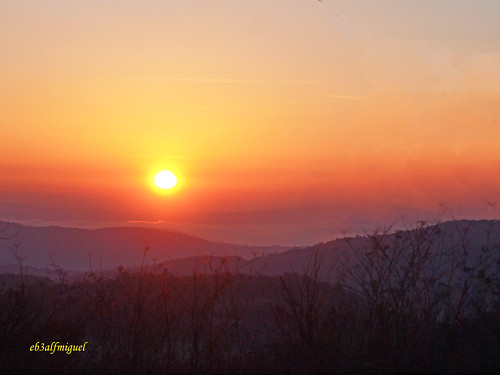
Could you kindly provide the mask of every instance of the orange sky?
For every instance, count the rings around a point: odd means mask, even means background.
[[[99,211],[106,220],[155,220],[187,213],[268,210],[314,204],[379,202],[436,211],[441,203],[453,206],[480,206],[500,198],[500,2],[493,0],[473,2],[463,0],[421,1],[400,0],[368,1],[299,0],[255,1],[202,0],[185,1],[48,1],[5,1],[0,4],[0,194],[0,217],[11,219],[41,219],[40,215],[26,206],[45,206],[45,218],[49,218],[51,207],[65,212],[59,219],[100,219]],[[151,175],[158,169],[170,169],[179,175],[180,186],[171,194],[160,194],[151,187]]]

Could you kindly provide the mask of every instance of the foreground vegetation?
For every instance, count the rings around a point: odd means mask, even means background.
[[[497,243],[473,249],[462,230],[459,234],[460,241],[451,246],[443,244],[439,228],[420,225],[412,231],[402,231],[390,236],[385,233],[376,233],[368,237],[364,248],[352,247],[340,257],[335,269],[325,270],[320,252],[314,252],[302,270],[275,277],[244,274],[232,271],[221,261],[208,272],[183,277],[170,275],[167,269],[143,267],[134,272],[120,267],[112,278],[97,272],[89,272],[84,279],[67,283],[63,270],[59,270],[59,281],[23,276],[21,263],[19,275],[6,277],[0,293],[0,373],[266,373],[409,372],[500,372],[500,251]],[[29,351],[36,342],[50,344],[56,342],[78,345],[88,342],[85,351],[70,353]]]

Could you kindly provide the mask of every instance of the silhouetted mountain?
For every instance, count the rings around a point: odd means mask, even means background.
[[[473,261],[479,258],[481,249],[488,247],[493,251],[500,252],[500,221],[478,221],[462,220],[460,221],[451,221],[429,226],[421,225],[415,228],[389,233],[381,232],[366,236],[345,237],[307,247],[291,249],[287,251],[272,254],[262,255],[252,260],[247,260],[235,258],[224,260],[225,264],[221,266],[221,259],[217,257],[210,259],[213,264],[212,269],[219,269],[264,275],[281,275],[288,272],[295,272],[302,273],[310,266],[314,254],[318,255],[322,263],[322,270],[323,276],[332,275],[342,269],[342,264],[347,262],[352,263],[356,261],[353,250],[360,252],[372,251],[374,245],[406,247],[419,246],[424,250],[428,245],[434,253],[445,251],[455,251],[457,256],[466,251],[469,258]],[[209,259],[192,257],[188,259],[182,259],[165,262],[162,266],[175,275],[185,275],[195,271],[202,272],[209,270],[205,264]]]
[[[111,270],[121,264],[135,269],[141,262],[145,247],[149,246],[147,262],[150,266],[155,259],[156,265],[151,267],[164,269],[175,275],[186,275],[196,272],[203,273],[218,270],[266,275],[279,275],[289,272],[303,272],[310,264],[313,255],[317,253],[322,261],[322,269],[324,274],[337,270],[342,263],[353,261],[353,248],[357,251],[369,251],[378,240],[389,246],[413,246],[411,241],[424,240],[436,251],[440,249],[454,249],[458,252],[467,250],[471,258],[478,257],[481,249],[488,246],[496,251],[500,248],[500,221],[479,221],[461,220],[420,227],[389,233],[375,233],[367,236],[345,237],[307,247],[288,249],[280,246],[260,247],[243,246],[210,242],[183,234],[169,232],[164,230],[145,228],[111,228],[92,230],[55,227],[30,227],[11,223],[5,234],[15,234],[14,238],[0,241],[0,253],[3,265],[0,265],[0,273],[17,273],[18,269],[10,249],[15,243],[19,243],[18,254],[24,258],[24,264],[39,267],[39,269],[26,267],[25,273],[34,275],[56,277],[51,263],[70,271],[71,276],[79,271],[89,271],[89,258],[94,269]]]
[[[458,252],[466,250],[471,258],[478,257],[480,250],[489,247],[495,251],[500,251],[500,220],[483,220],[479,221],[465,220],[459,221],[450,221],[430,226],[426,226],[390,233],[374,233],[368,236],[345,237],[303,248],[296,248],[276,254],[259,257],[252,264],[252,268],[264,275],[275,275],[287,272],[302,272],[308,265],[313,255],[317,253],[323,264],[322,268],[324,272],[331,272],[344,262],[354,262],[352,249],[359,251],[370,251],[376,241],[380,241],[386,246],[416,246],[415,241],[427,241],[425,246],[430,245],[433,251],[454,249]]]
[[[184,234],[149,228],[107,228],[91,230],[87,229],[66,228],[53,226],[47,227],[33,227],[12,223],[3,232],[3,237],[13,237],[0,241],[0,258],[3,265],[16,263],[12,250],[17,247],[17,254],[22,257],[24,264],[43,268],[50,267],[52,263],[60,267],[77,271],[88,271],[91,263],[93,269],[104,269],[114,268],[119,265],[131,266],[140,264],[146,247],[148,248],[147,257],[148,262],[155,261],[162,262],[169,259],[195,256],[199,254],[206,255],[222,255],[246,257],[251,257],[256,254],[284,251],[288,248],[277,246],[259,247],[210,242]]]

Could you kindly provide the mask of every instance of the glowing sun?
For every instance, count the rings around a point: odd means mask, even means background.
[[[154,182],[156,186],[162,189],[170,189],[177,185],[177,179],[173,172],[166,170],[164,170],[157,173],[154,179]]]

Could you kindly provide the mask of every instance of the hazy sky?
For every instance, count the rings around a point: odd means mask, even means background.
[[[156,220],[174,214],[202,211],[236,211],[294,207],[306,204],[378,202],[434,210],[441,204],[475,206],[498,200],[500,192],[500,0],[378,0],[323,0],[241,0],[99,1],[0,1],[0,206],[10,219],[40,219],[42,215],[70,219]],[[178,174],[180,185],[172,194],[160,194],[151,187],[152,176],[157,169],[170,169]],[[32,207],[44,207],[43,215]]]

